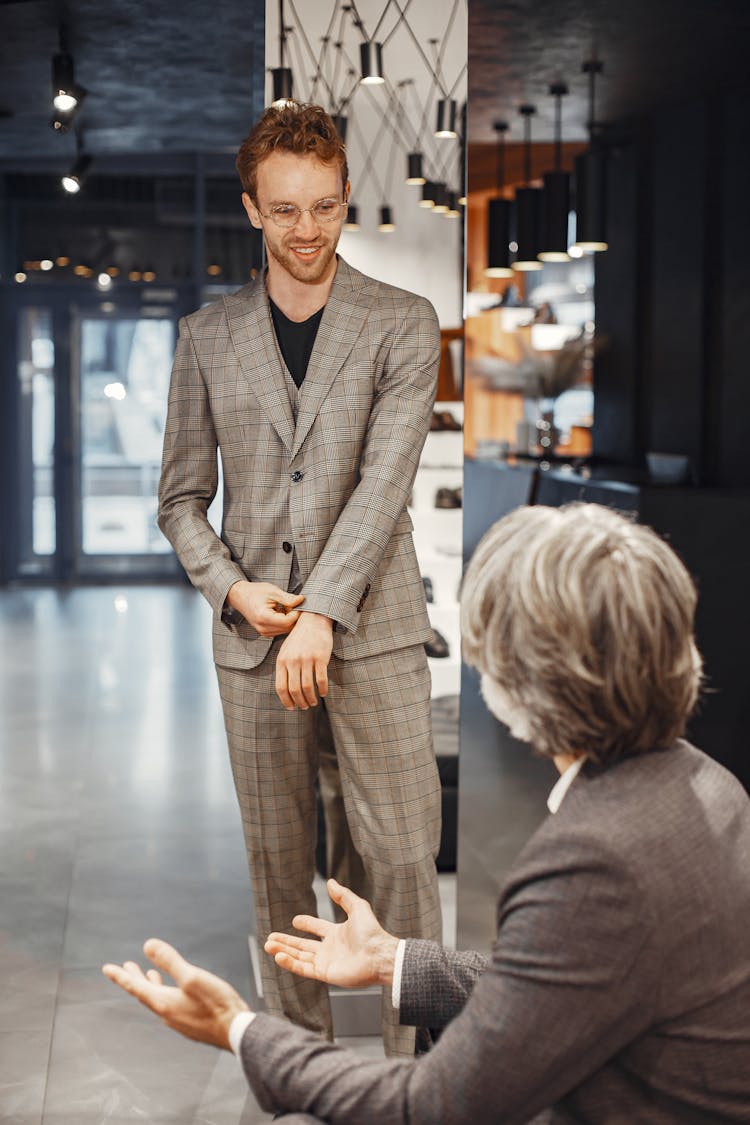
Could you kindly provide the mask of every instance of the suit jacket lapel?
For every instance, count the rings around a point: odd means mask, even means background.
[[[297,420],[292,451],[292,457],[299,451],[317,416],[320,407],[360,335],[369,313],[369,307],[360,299],[358,279],[359,275],[339,257],[337,270],[318,331],[305,378],[300,391]]]
[[[263,278],[259,277],[254,282],[224,299],[230,333],[241,369],[262,409],[278,433],[286,448],[291,451],[294,441],[295,426],[284,373],[284,367],[277,343]]]

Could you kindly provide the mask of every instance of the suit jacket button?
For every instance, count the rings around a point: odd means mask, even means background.
[[[303,478],[303,474],[301,471],[297,470],[291,474],[291,480],[295,483],[299,483]]]
[[[285,540],[282,544],[282,548],[284,552],[288,554],[292,552],[292,544]]]

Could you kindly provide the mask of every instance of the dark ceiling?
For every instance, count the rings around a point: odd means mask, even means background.
[[[494,139],[493,121],[505,118],[513,127],[508,139],[520,139],[523,131],[517,107],[524,101],[538,106],[532,134],[533,139],[552,139],[553,104],[548,92],[550,82],[565,81],[570,88],[563,114],[565,140],[585,140],[587,116],[587,80],[580,70],[585,58],[598,57],[605,65],[597,87],[597,120],[603,123],[618,123],[646,114],[657,105],[679,104],[722,87],[750,85],[750,0],[469,0],[469,140],[484,143]]]
[[[263,0],[181,0],[180,4],[161,5],[139,0],[0,0],[0,167],[22,170],[67,163],[76,148],[73,135],[57,136],[50,128],[50,59],[57,49],[60,22],[67,23],[78,79],[90,92],[80,116],[87,148],[99,157],[232,152],[261,108],[259,94],[253,102],[254,75],[264,66]],[[679,103],[722,86],[746,84],[750,43],[750,0],[469,0],[469,138],[476,143],[493,141],[492,123],[501,116],[512,122],[511,141],[522,137],[518,106],[525,100],[538,105],[532,136],[539,141],[552,136],[552,102],[547,91],[551,81],[565,80],[572,90],[564,105],[564,137],[571,142],[586,139],[586,79],[581,73],[582,60],[595,54],[605,63],[598,87],[597,119],[616,123],[646,112],[656,104]]]
[[[172,5],[137,0],[13,0],[0,0],[0,164],[29,170],[55,159],[65,164],[76,149],[73,135],[58,136],[51,128],[50,60],[58,48],[59,24],[67,25],[70,51],[75,61],[77,81],[89,91],[79,117],[87,149],[98,157],[107,154],[157,154],[234,152],[262,107],[262,84],[257,81],[264,64],[264,0],[182,0]],[[253,101],[253,87],[261,89]]]

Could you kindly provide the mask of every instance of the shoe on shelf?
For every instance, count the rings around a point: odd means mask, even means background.
[[[446,410],[444,411],[433,411],[430,424],[430,432],[443,431],[459,432],[463,429],[461,423],[457,421],[452,412]]]
[[[431,604],[434,603],[434,593],[433,584],[431,578],[427,576],[423,576],[422,581],[424,589],[426,601]]]
[[[433,635],[431,640],[427,641],[424,645],[425,651],[428,657],[437,658],[446,658],[450,656],[450,650],[449,645],[446,639],[437,629],[433,628]]]
[[[435,507],[439,509],[458,509],[462,508],[462,486],[455,488],[442,487],[438,489],[435,498]]]

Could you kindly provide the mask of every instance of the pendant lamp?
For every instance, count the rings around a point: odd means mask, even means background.
[[[531,179],[531,118],[537,110],[534,106],[526,104],[519,107],[519,111],[524,119],[524,171],[525,187],[517,189],[515,197],[517,254],[512,267],[519,271],[532,271],[542,269],[542,264],[538,259],[540,247],[542,199],[542,190],[528,186]]]
[[[510,252],[509,247],[511,232],[511,222],[512,202],[506,198],[498,197],[490,200],[488,204],[488,225],[487,266],[484,272],[485,276],[493,278],[511,278],[513,274],[509,258]],[[503,191],[505,175],[505,135],[509,127],[505,121],[496,121],[493,126],[497,135],[497,165],[496,188],[499,192]]]
[[[603,64],[597,60],[587,60],[581,68],[589,77],[589,150],[576,158],[576,247],[583,251],[601,252],[608,249],[606,231],[606,184],[607,164],[606,153],[599,139],[595,116],[595,77],[603,71]]]
[[[544,262],[564,262],[569,260],[568,247],[568,218],[570,207],[570,178],[568,173],[562,169],[562,98],[568,94],[568,87],[563,82],[550,85],[549,92],[555,99],[555,169],[544,174],[542,238],[542,249],[537,257]]]

